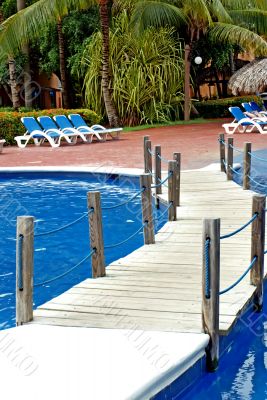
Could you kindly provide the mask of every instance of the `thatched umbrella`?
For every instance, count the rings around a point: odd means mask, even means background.
[[[231,89],[233,94],[236,95],[241,92],[252,94],[259,92],[265,91],[267,87],[267,58],[262,58],[260,59],[256,59],[246,65],[233,74],[228,83],[228,87]]]

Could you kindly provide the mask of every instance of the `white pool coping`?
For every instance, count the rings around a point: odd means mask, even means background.
[[[205,350],[209,341],[209,336],[205,334],[159,332],[130,330],[62,327],[29,324],[19,327],[0,331],[0,374],[4,378],[1,383],[1,395],[5,398],[27,398],[27,400],[45,400],[49,399],[80,400],[88,399],[93,400],[146,400],[158,393],[174,381],[205,355]],[[127,176],[138,176],[143,173],[143,169],[133,168],[118,168],[103,166],[90,167],[86,166],[32,166],[30,167],[1,167],[0,172],[84,172],[110,174],[117,174]],[[219,164],[212,164],[210,168],[218,170]]]
[[[80,400],[145,400],[156,394],[176,379],[205,354],[205,349],[209,340],[209,335],[203,334],[156,332],[131,330],[60,327],[37,325],[26,325],[16,328],[0,331],[0,354],[1,398],[6,399],[20,398],[30,400],[45,400],[49,399]]]

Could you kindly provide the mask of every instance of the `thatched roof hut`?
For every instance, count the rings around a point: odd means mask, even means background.
[[[228,83],[228,87],[231,89],[233,94],[236,95],[242,92],[250,94],[254,94],[258,92],[266,91],[267,85],[267,58],[262,58],[260,59],[256,59],[246,65],[233,74]]]

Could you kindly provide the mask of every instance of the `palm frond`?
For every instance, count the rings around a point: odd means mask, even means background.
[[[182,9],[180,9],[170,4],[164,3],[157,1],[145,1],[143,2],[138,2],[136,6],[132,15],[131,21],[131,25],[134,26],[137,32],[143,32],[146,28],[151,27],[173,26],[178,27],[186,23],[187,21],[186,17]]]
[[[210,11],[219,22],[230,23],[232,23],[232,19],[231,17],[222,3],[221,0],[213,0],[210,5]]]
[[[257,9],[253,9],[249,10],[242,10],[244,11],[235,10],[231,11],[230,14],[235,24],[242,25],[247,27],[261,35],[267,34],[267,9],[266,11]]]
[[[266,9],[266,0],[221,0],[222,3],[224,7],[228,10],[246,10],[256,8],[262,9]]]
[[[258,35],[250,30],[239,26],[227,24],[219,23],[215,23],[213,27],[210,28],[209,33],[211,37],[220,42],[225,43],[236,44],[240,45],[247,50],[255,53],[255,54],[264,56],[267,55],[267,42],[262,38]]]
[[[7,19],[1,26],[0,37],[0,59],[2,60],[6,58],[8,54],[14,54],[25,43],[30,41],[33,37],[37,37],[45,25],[50,21],[56,21],[60,18],[68,14],[72,10],[85,9],[97,3],[97,0],[40,0],[35,3]]]

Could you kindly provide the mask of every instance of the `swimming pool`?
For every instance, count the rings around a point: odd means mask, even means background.
[[[265,290],[263,311],[258,314],[249,309],[240,319],[232,335],[222,340],[221,350],[224,354],[220,359],[219,367],[217,371],[213,373],[207,373],[193,385],[193,388],[177,398],[185,400],[215,400],[219,399],[224,400],[267,400],[267,296],[267,282],[265,282]],[[267,150],[260,150],[252,153],[257,157],[263,159],[252,158],[252,162],[251,175],[254,181],[251,182],[251,189],[262,194],[267,194]],[[235,155],[234,163],[241,163],[241,168],[237,169],[233,177],[238,184],[241,184],[243,171],[242,164],[242,156],[238,151]]]
[[[102,206],[106,208],[124,202],[139,191],[139,178],[115,175],[80,173],[0,173],[1,201],[0,210],[1,214],[0,229],[1,268],[0,273],[0,330],[10,327],[15,325],[15,253],[16,219],[17,215],[31,215],[35,217],[35,233],[47,232],[68,224],[77,219],[87,212],[87,191],[101,191]],[[34,245],[34,284],[42,282],[62,274],[85,258],[90,251],[88,218],[86,216],[75,224],[52,235],[36,237]],[[104,242],[106,246],[124,241],[142,226],[140,195],[126,205],[112,209],[103,209],[103,220]],[[34,289],[34,303],[35,307],[58,295],[79,282],[91,276],[91,262],[87,260],[72,272],[59,280]],[[129,241],[118,247],[107,249],[105,253],[106,264],[124,256],[143,244],[143,236],[141,231]],[[162,214],[162,207],[160,211],[154,210],[155,214],[158,219],[156,229],[160,228],[166,220],[166,213]]]

